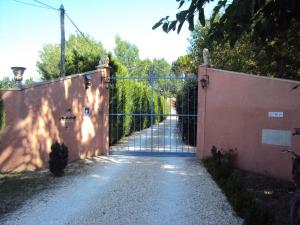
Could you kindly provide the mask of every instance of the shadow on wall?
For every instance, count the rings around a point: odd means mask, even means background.
[[[9,90],[1,92],[1,98],[3,102],[6,115],[6,126],[0,139],[0,171],[13,171],[34,170],[40,168],[44,168],[48,166],[48,160],[51,145],[56,141],[67,144],[69,151],[69,161],[101,154],[106,154],[103,141],[105,132],[104,127],[108,126],[108,122],[105,118],[105,111],[108,106],[104,101],[108,101],[108,91],[103,84],[103,76],[97,71],[88,72],[92,77],[92,85],[86,90],[85,83],[84,74],[76,75],[57,80],[50,82],[46,82],[20,90]]]

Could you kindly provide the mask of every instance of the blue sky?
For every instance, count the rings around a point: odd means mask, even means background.
[[[153,31],[152,26],[161,18],[168,15],[173,16],[176,14],[178,5],[176,0],[127,0],[121,1],[105,0],[40,0],[43,2],[56,8],[63,4],[67,13],[83,32],[87,33],[103,44],[105,49],[109,51],[113,50],[115,37],[118,33],[121,38],[126,40],[136,45],[140,49],[140,58],[164,58],[171,63],[179,56],[185,54],[189,45],[187,40],[190,34],[186,24],[182,29],[180,34],[173,32],[166,34],[160,28]],[[29,6],[10,0],[0,0],[0,79],[5,76],[14,77],[9,67],[16,66],[23,66],[27,68],[25,75],[25,79],[31,77],[38,78],[39,74],[36,70],[36,61],[38,60],[39,52],[46,43],[60,43],[60,23],[58,11]],[[75,33],[75,28],[66,18],[66,40],[70,33]],[[205,14],[209,15],[213,6],[211,4],[206,7]],[[38,5],[34,0],[19,0],[21,1]]]

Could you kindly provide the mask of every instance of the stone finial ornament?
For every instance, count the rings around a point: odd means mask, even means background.
[[[24,71],[27,69],[24,67],[11,67],[12,70],[14,74],[14,78],[16,83],[16,86],[20,88],[22,87],[22,83]]]
[[[204,48],[203,51],[203,57],[204,65],[211,65],[210,54],[208,49],[206,48]]]
[[[106,54],[102,57],[101,58],[99,62],[99,66],[107,66],[108,68],[109,64],[109,59],[108,54]]]

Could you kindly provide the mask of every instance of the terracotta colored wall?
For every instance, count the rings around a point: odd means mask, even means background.
[[[13,90],[1,91],[1,98],[4,102],[4,107],[6,115],[6,127],[0,139],[0,171],[13,171],[34,170],[38,168],[44,168],[48,166],[48,157],[51,145],[56,140],[65,143],[69,149],[69,159],[70,161],[91,156],[103,154],[108,154],[108,125],[109,99],[109,92],[104,83],[105,78],[110,76],[108,67],[89,72],[92,76],[92,84],[89,89],[85,90],[84,74],[75,75],[54,81],[44,83],[20,90]],[[67,127],[62,123],[60,117],[65,116],[68,109],[71,109],[72,113],[76,118],[73,123],[68,123]],[[90,108],[90,116],[84,116],[83,110],[85,106]]]
[[[300,127],[300,87],[295,90],[291,89],[300,83],[287,80],[273,79],[233,72],[218,70],[201,66],[199,69],[199,81],[205,74],[209,76],[210,82],[208,88],[202,88],[199,82],[198,105],[198,120],[197,153],[198,158],[209,156],[211,148],[214,145],[219,148],[237,148],[238,154],[236,166],[243,169],[285,179],[291,179],[291,157],[286,154],[282,154],[280,150],[288,147],[266,144],[262,144],[262,129],[287,130],[293,131],[293,128]],[[300,154],[300,137],[295,135],[292,139],[292,148]],[[284,112],[284,118],[268,118],[268,112]]]

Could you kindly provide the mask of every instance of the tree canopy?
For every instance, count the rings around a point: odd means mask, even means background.
[[[178,76],[179,75],[185,74],[186,75],[191,74],[195,74],[197,70],[197,66],[192,62],[192,58],[191,55],[186,55],[178,57],[178,59],[172,63],[172,65],[171,70],[173,74]]]
[[[273,77],[297,80],[300,80],[300,45],[298,41],[300,36],[291,29],[286,33],[285,38],[279,39],[276,41],[269,41],[264,44],[258,45],[251,41],[251,37],[249,33],[244,34],[231,46],[229,41],[221,41],[209,38],[209,33],[210,27],[209,23],[204,27],[197,25],[191,35],[189,51],[193,64],[194,68],[203,63],[202,54],[202,49],[207,48],[210,50],[213,66],[217,68],[229,70]],[[294,30],[299,30],[299,28],[295,28]]]
[[[170,74],[170,70],[171,68],[168,62],[163,58],[157,59],[155,58],[150,65],[148,70],[148,74],[154,76],[159,77],[168,76]]]
[[[189,49],[192,60],[195,67],[202,63],[202,52],[203,48],[208,48],[211,53],[213,64],[218,68],[275,77],[300,80],[300,15],[299,11],[300,7],[300,1],[296,0],[231,0],[219,0],[210,18],[204,18],[204,8],[206,4],[216,0],[177,0],[180,9],[186,5],[187,9],[181,11],[176,14],[176,19],[171,20],[169,16],[163,18],[154,25],[153,30],[160,26],[166,32],[177,30],[178,34],[186,21],[189,24],[189,28],[192,32],[190,40],[191,45]]]
[[[139,57],[139,50],[136,45],[132,44],[127,41],[121,39],[120,36],[116,36],[115,41],[116,47],[115,45],[114,52],[115,56],[119,59],[122,64],[127,68],[129,74],[131,74],[131,75],[135,73],[135,70],[140,60]]]
[[[210,34],[214,39],[219,38],[229,40],[231,45],[236,42],[242,33],[250,33],[252,41],[262,41],[273,40],[283,32],[287,32],[291,27],[294,22],[300,22],[300,12],[299,14],[300,2],[296,0],[242,0],[244,1],[236,0],[218,0],[217,6],[214,8],[212,17],[210,19],[211,25]],[[206,19],[204,13],[204,8],[206,4],[215,0],[177,0],[180,9],[185,5],[189,5],[186,9],[181,11],[176,14],[176,18],[172,20],[169,16],[167,16],[158,21],[153,27],[153,30],[160,26],[166,32],[173,30],[179,33],[184,23],[187,22],[191,31],[195,30],[194,29],[195,20],[198,20],[202,26],[206,26]],[[220,20],[216,21],[214,19],[218,13],[222,13]]]
[[[151,74],[162,76],[170,75],[170,65],[164,58],[151,60],[149,59],[141,59],[139,55],[139,50],[137,46],[123,39],[119,36],[115,36],[115,46],[114,51],[109,53],[110,65],[112,68],[112,76],[142,76],[147,77]],[[98,64],[100,59],[105,53],[102,44],[86,34],[85,38],[77,34],[78,35],[71,35],[66,44],[66,67],[67,75],[94,70]],[[37,63],[38,70],[42,79],[47,80],[60,77],[60,46],[57,44],[46,44],[40,54],[40,59]]]
[[[166,76],[170,74],[170,66],[168,62],[163,58],[150,60],[149,58],[142,60],[139,55],[139,50],[137,46],[125,40],[121,39],[121,36],[116,36],[115,41],[116,45],[114,49],[114,53],[115,57],[114,58],[127,68],[128,75],[133,76],[141,76],[146,77],[151,75],[160,76]],[[127,74],[122,74],[125,75]]]
[[[15,82],[14,79],[10,79],[9,77],[5,77],[1,80],[0,81],[0,89],[2,89],[11,88],[15,86]]]
[[[71,34],[66,44],[66,74],[68,75],[94,70],[98,64],[101,57],[105,52],[102,44],[91,37],[87,35],[83,37],[77,34]],[[48,80],[60,77],[60,46],[57,44],[45,44],[43,49],[40,53],[40,59],[37,63],[38,71],[40,73],[43,80]]]

